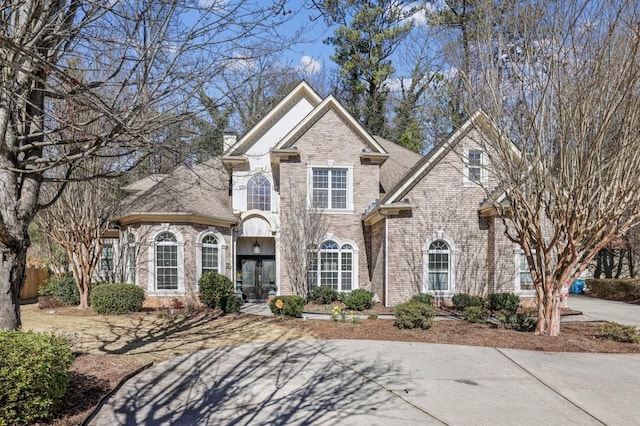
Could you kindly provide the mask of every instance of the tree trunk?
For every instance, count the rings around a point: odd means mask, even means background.
[[[0,329],[5,330],[21,329],[20,302],[20,293],[25,280],[25,269],[27,253],[28,240],[17,246],[9,247],[0,242]]]
[[[561,298],[560,289],[562,287],[553,282],[547,284],[548,288],[544,289],[538,288],[537,294],[538,308],[537,326],[536,324],[535,334],[540,335],[559,336],[560,332],[560,314]]]

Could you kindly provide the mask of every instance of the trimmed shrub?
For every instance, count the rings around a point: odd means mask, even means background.
[[[230,296],[234,294],[234,286],[231,280],[227,277],[221,274],[213,272],[209,272],[202,274],[199,283],[200,292],[199,297],[201,302],[206,306],[210,308],[222,307],[221,302],[222,298]]]
[[[640,279],[636,278],[627,278],[623,279],[589,279],[585,280],[588,295],[605,299],[623,301],[631,301],[640,299]]]
[[[39,296],[53,296],[63,304],[70,306],[76,306],[80,304],[80,297],[79,292],[72,274],[68,273],[59,279],[54,276],[50,277],[39,290]]]
[[[141,311],[145,296],[144,290],[139,286],[132,284],[117,283],[115,284],[102,284],[92,289],[90,296],[90,305],[95,312],[101,314],[123,314]]]
[[[598,331],[598,336],[607,339],[627,343],[640,343],[640,330],[636,327],[624,325],[617,323],[609,323],[600,327]]]
[[[304,310],[305,303],[302,297],[295,295],[289,296],[277,296],[272,299],[269,304],[270,309],[273,314],[279,316],[286,316],[300,318]]]
[[[224,313],[236,313],[240,312],[240,309],[243,303],[242,297],[238,295],[233,294],[231,295],[226,295],[221,298],[221,307]]]
[[[488,306],[490,310],[494,311],[498,311],[508,316],[515,315],[519,306],[520,302],[519,296],[514,293],[504,292],[506,293],[493,293],[489,294],[488,301]]]
[[[465,293],[458,293],[452,297],[452,303],[455,308],[462,311],[469,307],[485,307],[485,302],[483,298],[479,296],[475,296]]]
[[[0,391],[0,424],[20,424],[31,423],[35,421],[45,421],[55,415],[66,392],[72,376],[68,369],[73,362],[73,355],[67,343],[64,339],[53,335],[41,333],[12,331],[6,332],[0,331]]]
[[[428,305],[432,305],[433,301],[433,296],[429,294],[422,293],[418,293],[413,296],[410,300],[415,302],[424,303]]]
[[[433,319],[435,315],[435,308],[432,306],[427,304],[414,301],[410,301],[397,305],[394,309],[395,320],[394,325],[401,329],[409,329],[418,328],[427,329],[431,327]]]
[[[335,290],[330,287],[322,286],[317,287],[313,287],[308,296],[308,301],[319,304],[329,304],[340,299],[340,294]]]
[[[370,291],[363,289],[356,289],[347,294],[342,296],[341,301],[350,309],[354,310],[361,311],[372,308],[374,305],[373,299],[374,293]]]
[[[466,320],[473,323],[486,323],[488,316],[487,310],[482,306],[467,306],[463,311],[463,315]]]

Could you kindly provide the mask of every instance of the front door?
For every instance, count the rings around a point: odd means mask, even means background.
[[[242,290],[245,298],[250,301],[257,300],[266,300],[271,287],[275,285],[275,259],[257,257],[241,259],[242,285]]]

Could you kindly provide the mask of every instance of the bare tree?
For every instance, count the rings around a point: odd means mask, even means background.
[[[492,192],[494,207],[504,220],[507,236],[523,248],[537,292],[538,318],[536,333],[557,336],[560,332],[559,311],[562,287],[578,277],[601,249],[636,225],[640,218],[640,142],[637,129],[640,125],[640,26],[640,5],[636,2],[574,0],[549,4],[529,4],[516,8],[511,15],[498,14],[491,1],[485,3],[474,49],[480,59],[465,77],[475,101],[467,107],[472,111],[481,108],[490,119],[490,137],[483,141],[500,191]]]
[[[65,249],[80,296],[80,303],[79,307],[85,309],[89,307],[89,297],[92,286],[92,278],[100,260],[100,255],[103,248],[102,235],[108,229],[118,207],[118,202],[121,198],[115,181],[103,179],[70,182],[54,204],[45,209],[40,211],[34,221],[43,233]],[[91,166],[83,167],[83,173],[89,176],[102,174],[97,168],[102,168],[94,158]],[[51,185],[45,185],[41,192],[42,197],[54,196],[59,190]]]
[[[268,37],[271,41],[283,39],[277,32],[278,24],[287,18],[283,0],[275,0],[267,6],[248,0],[197,2],[182,0],[159,2],[148,0],[99,2],[88,0],[17,0],[0,6],[0,209],[0,329],[18,328],[20,324],[19,294],[24,282],[26,253],[30,243],[27,230],[39,208],[40,190],[42,183],[61,175],[48,173],[53,168],[63,169],[62,180],[72,177],[75,163],[92,156],[121,158],[108,174],[122,173],[146,157],[145,153],[155,148],[149,135],[192,114],[198,89],[221,72],[234,57],[234,52],[245,43],[255,44],[256,36]],[[74,110],[67,112],[52,107],[53,102],[63,103],[71,98]]]
[[[326,216],[317,208],[308,204],[306,194],[293,191],[280,199],[285,202],[281,205],[281,223],[286,224],[286,232],[281,232],[281,251],[286,264],[286,272],[294,293],[306,299],[309,290],[308,275],[310,266],[317,256],[320,244],[327,231],[327,223]],[[289,187],[295,188],[294,184]]]

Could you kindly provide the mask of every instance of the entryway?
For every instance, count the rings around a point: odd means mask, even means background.
[[[276,269],[274,256],[255,256],[249,257],[243,256],[239,256],[239,270],[237,275],[240,279],[243,299],[250,302],[267,300],[270,290],[275,294]]]

